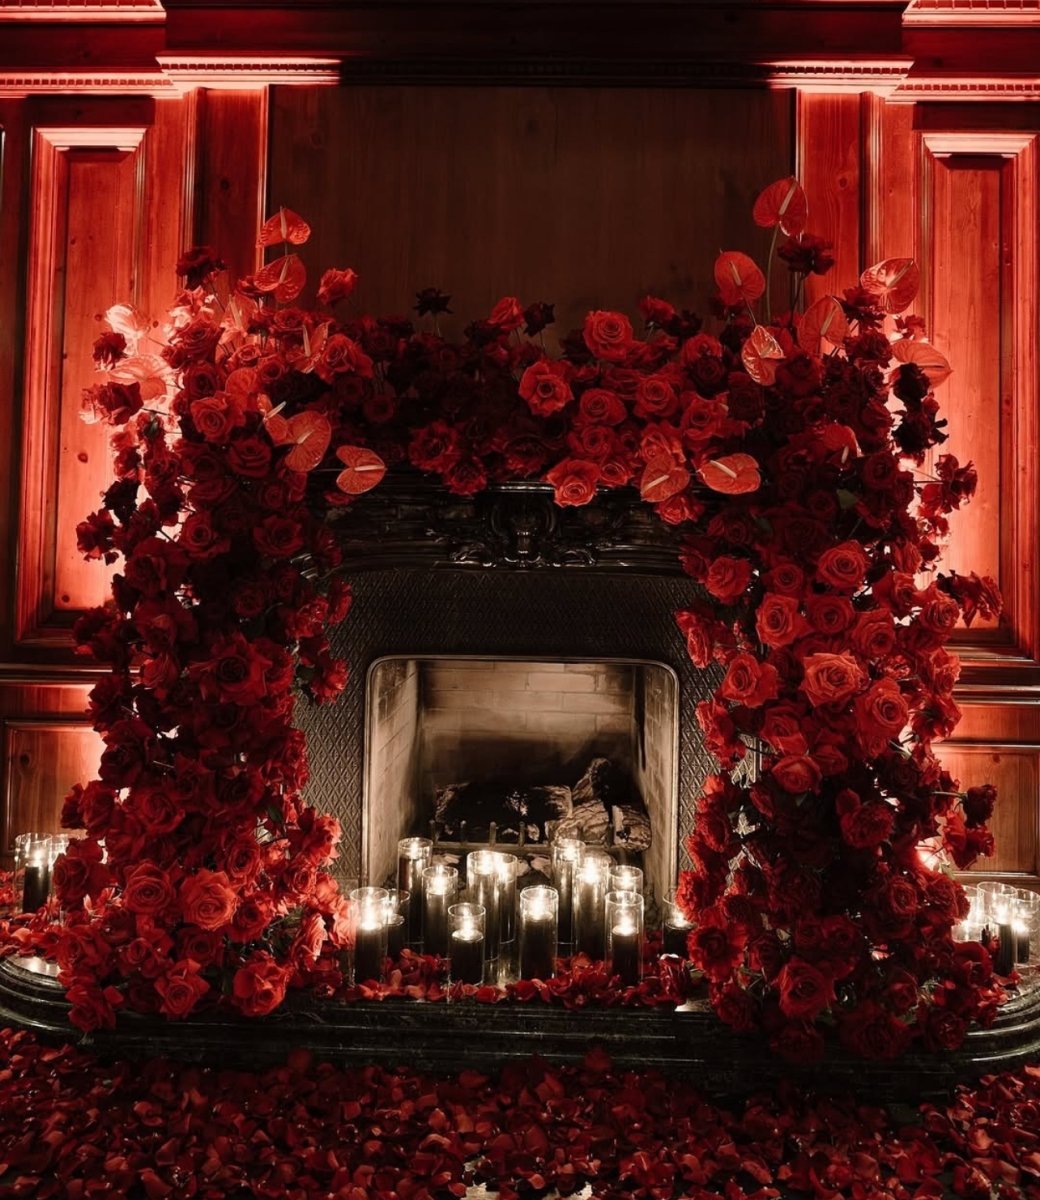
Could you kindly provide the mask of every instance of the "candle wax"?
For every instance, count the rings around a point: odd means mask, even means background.
[[[450,972],[452,980],[473,984],[480,984],[483,979],[485,956],[485,938],[483,933],[474,929],[455,930],[451,936],[450,961]]]
[[[610,968],[611,974],[619,976],[622,986],[629,986],[638,983],[641,976],[641,957],[640,936],[634,925],[627,922],[613,927],[612,932],[611,959]]]
[[[355,983],[361,983],[374,980],[378,981],[382,978],[384,963],[384,927],[380,924],[359,924],[356,930],[355,943]]]
[[[663,927],[662,948],[662,953],[676,955],[684,959],[688,957],[688,936],[691,930],[691,926],[687,925],[680,926],[666,923]]]
[[[26,866],[24,872],[23,899],[23,912],[28,913],[36,912],[45,905],[49,892],[49,871],[45,865],[35,863]]]
[[[552,978],[554,973],[553,934],[554,932],[552,914],[547,911],[536,909],[522,915],[519,933],[519,971],[521,978],[546,980]]]

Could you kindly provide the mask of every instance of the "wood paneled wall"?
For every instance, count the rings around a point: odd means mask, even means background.
[[[105,307],[125,298],[158,316],[177,288],[172,269],[179,250],[192,240],[212,243],[238,273],[255,268],[257,226],[264,209],[285,203],[308,216],[316,235],[304,252],[314,286],[318,267],[351,265],[361,274],[357,304],[373,312],[404,313],[419,288],[437,285],[454,295],[452,332],[483,313],[504,293],[556,302],[560,332],[578,324],[591,306],[628,310],[649,290],[704,313],[717,249],[738,247],[764,258],[769,236],[749,223],[750,204],[761,185],[796,169],[810,195],[810,227],[834,239],[836,269],[809,283],[809,297],[853,285],[861,268],[885,256],[917,256],[925,281],[918,307],[956,371],[940,395],[950,422],[949,450],[978,464],[981,485],[975,504],[955,522],[948,562],[995,574],[1008,600],[1001,622],[961,631],[963,723],[942,754],[965,783],[989,777],[1001,790],[997,858],[983,865],[988,873],[1040,878],[1040,630],[1037,435],[1038,105],[892,103],[870,92],[745,89],[368,85],[188,92],[172,99],[0,100],[0,454],[8,483],[0,493],[0,533],[7,585],[0,590],[0,727],[4,741],[2,854],[28,825],[54,826],[66,787],[90,774],[99,749],[82,716],[91,671],[72,655],[69,633],[75,614],[104,595],[106,571],[76,555],[74,529],[109,481],[104,433],[79,420],[80,391],[91,379],[89,349]],[[788,287],[779,270],[774,301],[785,304]]]

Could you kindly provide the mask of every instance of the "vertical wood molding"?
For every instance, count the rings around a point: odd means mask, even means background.
[[[863,98],[859,93],[837,94],[798,91],[797,95],[796,126],[796,173],[806,191],[809,207],[808,231],[832,240],[835,265],[826,276],[808,276],[805,288],[806,304],[832,293],[840,296],[844,289],[856,285],[863,265],[861,184],[863,176]]]
[[[960,653],[996,669],[1040,660],[1040,523],[1040,468],[1037,463],[1037,251],[1038,247],[1037,134],[1012,131],[922,132],[920,160],[922,295],[924,314],[938,346],[950,359],[955,371],[940,397],[952,428],[950,448],[963,462],[973,458],[980,466],[980,488],[974,504],[953,517],[948,561],[955,568],[996,574],[1005,597],[1005,613],[998,626],[975,626],[958,637]]]
[[[199,90],[197,96],[197,138],[194,193],[195,233],[194,241],[214,247],[227,265],[232,280],[253,272],[263,263],[257,239],[267,205],[269,87],[249,91]],[[276,196],[275,203],[285,202]]]

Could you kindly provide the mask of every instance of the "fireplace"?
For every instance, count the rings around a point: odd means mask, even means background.
[[[649,897],[663,897],[674,888],[677,834],[677,675],[663,663],[623,660],[496,658],[459,655],[380,658],[369,669],[365,700],[365,762],[361,876],[378,883],[394,877],[399,837],[432,835],[435,856],[453,862],[462,846],[493,840],[519,852],[524,873],[545,870],[550,836],[574,834],[643,869]]]
[[[545,484],[506,485],[471,499],[461,499],[420,480],[398,480],[353,503],[336,521],[357,605],[335,636],[335,650],[350,662],[351,676],[340,702],[325,708],[300,707],[297,719],[308,735],[311,777],[306,798],[339,818],[344,831],[337,874],[380,885],[393,875],[398,837],[429,832],[446,791],[464,784],[493,785],[491,789],[575,788],[594,762],[606,761],[629,781],[634,807],[645,806],[648,830],[632,835],[634,816],[608,806],[607,846],[616,857],[642,865],[654,899],[666,897],[682,864],[681,836],[692,824],[694,799],[713,762],[703,745],[694,707],[711,694],[714,673],[693,668],[672,614],[698,594],[678,565],[678,538],[634,496],[613,495],[581,510],[559,510]],[[526,859],[537,869],[546,829],[524,833]],[[460,832],[454,827],[436,830],[448,856]]]

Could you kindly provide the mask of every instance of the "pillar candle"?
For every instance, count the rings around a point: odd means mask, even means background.
[[[406,922],[405,937],[410,944],[418,946],[422,940],[423,895],[422,880],[424,871],[430,864],[432,852],[432,840],[425,838],[413,837],[400,840],[398,844],[398,891],[409,893],[409,902],[405,912]]]
[[[666,907],[665,917],[662,934],[662,953],[679,956],[684,959],[688,958],[688,936],[693,926],[678,906],[670,902]]]
[[[423,903],[423,953],[446,957],[449,951],[449,925],[448,910],[456,900],[458,888],[458,871],[453,867],[439,865],[427,867],[423,872],[422,879]]]
[[[351,899],[355,907],[356,915],[354,958],[354,977],[356,983],[382,980],[387,950],[386,908],[388,898],[387,889],[372,887],[355,888],[351,893]]]
[[[609,875],[609,860],[590,857],[585,859],[576,877],[574,885],[574,946],[576,951],[584,953],[594,960],[602,960],[605,955],[604,907]]]
[[[558,911],[559,897],[555,888],[538,886],[523,889],[520,896],[519,925],[519,971],[521,978],[548,980],[554,976],[558,934]]]
[[[626,865],[621,865],[610,868],[608,884],[608,891],[624,891],[642,894],[643,888],[643,871],[637,867]]]
[[[482,905],[470,902],[452,905],[449,910],[449,920],[451,928],[450,945],[450,975],[452,980],[473,984],[483,983],[485,964],[486,940],[485,932],[486,911]]]
[[[500,943],[505,944],[513,943],[516,936],[516,915],[517,897],[516,884],[518,872],[518,859],[516,855],[498,852],[498,868],[500,887]]]
[[[995,908],[996,929],[998,942],[996,954],[994,960],[994,971],[1001,976],[1008,976],[1013,969],[1016,959],[1015,935],[1011,920],[1010,906],[1005,905]]]
[[[584,844],[580,839],[570,838],[563,838],[554,841],[551,848],[553,877],[559,897],[559,941],[569,946],[574,940],[573,924],[574,888],[575,877],[579,873],[585,850]]]
[[[22,910],[26,913],[34,913],[45,905],[49,894],[50,874],[47,864],[40,859],[27,863],[24,869],[23,896]]]
[[[642,975],[643,927],[643,895],[630,892],[609,891],[606,898],[605,910],[607,949],[610,973],[619,977],[622,986],[631,986],[638,983]]]
[[[496,961],[499,953],[501,926],[501,908],[502,892],[499,861],[503,856],[492,850],[478,850],[468,854],[466,869],[468,891],[471,901],[485,909],[484,938],[484,953],[487,961]]]

